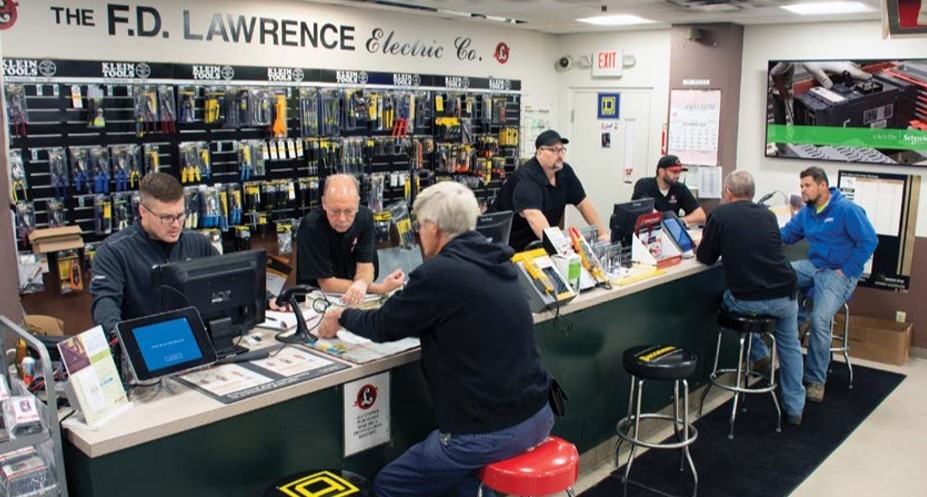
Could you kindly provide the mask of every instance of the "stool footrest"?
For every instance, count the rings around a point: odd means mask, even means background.
[[[719,369],[708,377],[712,385],[727,391],[749,394],[768,393],[774,391],[778,386],[776,382],[772,381],[766,387],[756,387],[746,386],[738,387],[719,382],[718,379],[721,374],[730,373],[737,374],[737,369]],[[753,371],[741,371],[740,373],[745,376],[750,377],[750,376],[769,381],[769,379],[765,374]]]
[[[629,432],[633,426],[634,420],[633,415],[631,418],[625,417],[618,421],[615,429],[618,437],[633,444],[653,449],[679,449],[685,447],[694,443],[698,436],[698,430],[691,423],[689,426],[689,438],[675,442],[668,442],[664,443],[654,442],[650,442],[634,438]],[[654,419],[672,422],[680,425],[684,424],[682,420],[671,415],[654,413],[641,413],[639,420]]]

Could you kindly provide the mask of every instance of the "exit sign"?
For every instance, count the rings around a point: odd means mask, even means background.
[[[596,51],[594,55],[592,73],[593,77],[622,77],[622,68],[623,56],[621,50],[605,50],[603,51]]]

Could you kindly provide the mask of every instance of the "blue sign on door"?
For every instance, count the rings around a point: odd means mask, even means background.
[[[620,114],[619,110],[620,106],[620,93],[598,93],[598,119],[620,119]]]

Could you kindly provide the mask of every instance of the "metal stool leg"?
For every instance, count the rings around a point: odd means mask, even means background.
[[[765,333],[769,338],[771,342],[770,351],[771,351],[770,360],[770,372],[768,378],[768,385],[772,388],[770,391],[777,414],[777,422],[776,431],[777,433],[781,432],[781,428],[782,412],[777,397],[775,389],[777,385],[775,381],[775,366],[777,359],[777,343],[774,335],[769,333]]]
[[[703,412],[704,402],[712,386],[714,386],[714,382],[717,376],[718,363],[719,359],[723,330],[719,330],[717,336],[715,356],[712,370],[709,377],[709,383],[707,384],[702,392],[699,403],[698,416],[701,417]]]
[[[634,440],[640,440],[639,433],[639,429],[641,410],[641,403],[643,395],[643,386],[644,380],[637,380],[637,393],[634,422]],[[623,495],[627,497],[627,487],[631,468],[637,449],[637,444],[631,441],[631,449],[625,469],[623,477]]]
[[[844,312],[843,348],[843,353],[847,367],[849,376],[849,389],[853,389],[854,377],[853,369],[848,352],[850,347],[848,333],[850,316],[848,303],[844,302],[843,308]]]
[[[741,334],[739,341],[740,342],[735,384],[737,389],[734,393],[732,409],[730,419],[730,429],[728,437],[729,439],[733,439],[734,428],[739,400],[741,394],[739,390],[742,388],[743,370],[743,359],[744,353],[745,335]]]
[[[688,441],[689,435],[689,421],[688,414],[689,410],[688,401],[688,393],[689,393],[687,380],[681,380],[683,387],[683,429],[684,439]],[[690,454],[689,445],[684,445],[683,451],[687,460],[693,476],[693,488],[692,497],[696,497],[698,486],[698,474]],[[677,390],[678,388],[678,380],[677,383]]]
[[[632,374],[630,378],[629,397],[626,418],[629,423],[633,418],[633,410],[635,395],[635,378]],[[620,459],[619,458],[621,445],[624,440],[622,437],[618,437],[618,439],[615,450],[616,466],[619,466]],[[616,433],[619,429],[620,425],[616,427]]]

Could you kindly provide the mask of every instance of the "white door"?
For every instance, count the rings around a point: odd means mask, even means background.
[[[571,90],[569,110],[572,117],[572,126],[568,134],[563,133],[570,141],[566,161],[574,168],[603,223],[607,226],[614,204],[630,200],[636,179],[655,174],[655,165],[648,162],[651,149],[660,147],[651,136],[650,121],[651,90],[619,90],[613,89],[593,89]],[[619,106],[619,119],[598,120],[598,93],[620,93]],[[568,207],[564,226],[582,226],[586,224],[576,209]],[[629,182],[625,182],[625,167],[633,169]],[[607,133],[608,147],[602,135]]]

